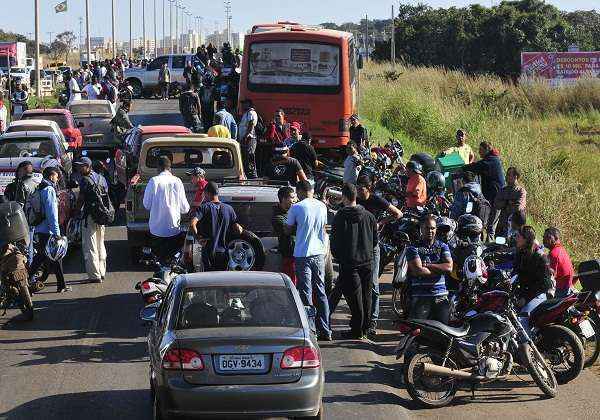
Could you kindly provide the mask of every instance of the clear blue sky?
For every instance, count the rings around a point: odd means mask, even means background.
[[[280,19],[296,20],[313,24],[329,21],[340,23],[357,20],[366,13],[372,18],[387,18],[390,14],[391,5],[399,3],[386,0],[231,0],[233,12],[232,30],[245,32],[255,23],[271,22]],[[85,17],[85,0],[68,0],[68,13],[54,14],[54,6],[62,0],[40,0],[41,10],[41,35],[44,43],[50,38],[49,31],[55,34],[67,30],[73,30],[77,36],[79,32],[78,17]],[[7,10],[4,6],[0,15],[0,29],[26,34],[34,32],[33,0],[0,0],[0,4],[14,6]],[[222,30],[225,24],[223,0],[183,0],[183,4],[195,15],[204,17],[204,26],[212,32],[217,22]],[[110,16],[111,0],[90,0],[90,24],[92,36],[110,36],[111,29]],[[116,0],[117,8],[117,39],[126,40],[129,36],[129,0]],[[564,10],[591,9],[598,8],[600,3],[596,0],[554,0],[547,2],[555,5]],[[476,2],[465,0],[419,0],[406,1],[402,3],[425,3],[435,7],[462,6]],[[132,0],[134,9],[133,30],[134,37],[140,37],[142,33],[142,0]],[[146,0],[146,29],[148,38],[153,36],[153,0]],[[158,12],[157,21],[159,39],[162,35],[162,8],[163,0],[156,0]],[[477,2],[485,5],[496,4],[499,0],[484,0]],[[167,7],[166,32],[168,35],[168,0],[164,0]]]

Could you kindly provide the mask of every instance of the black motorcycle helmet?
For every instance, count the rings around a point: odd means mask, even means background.
[[[483,231],[483,223],[480,218],[471,214],[465,214],[459,217],[458,222],[457,233],[459,237],[464,239],[467,238],[475,239],[481,235]]]
[[[427,176],[426,180],[428,189],[432,192],[440,192],[445,191],[445,185],[446,181],[444,175],[437,171],[431,171]]]

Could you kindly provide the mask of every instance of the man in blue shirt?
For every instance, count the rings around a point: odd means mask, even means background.
[[[446,287],[445,275],[451,273],[453,264],[449,248],[446,244],[436,239],[436,220],[434,216],[428,214],[420,223],[421,238],[420,242],[407,248],[408,275],[407,279],[411,296],[409,313],[409,317],[415,319],[431,319],[447,324],[449,317],[449,308],[448,291]]]
[[[230,132],[232,139],[237,139],[238,133],[238,127],[235,119],[232,114],[227,111],[224,100],[219,100],[217,104],[217,108],[218,110],[215,115],[215,118],[220,118],[221,123],[220,124],[228,128]]]
[[[31,264],[29,272],[30,277],[37,272],[43,263],[45,262],[49,272],[54,272],[57,279],[57,293],[67,292],[72,289],[66,285],[63,272],[62,260],[54,261],[47,257],[45,249],[48,242],[51,236],[60,236],[59,218],[58,211],[58,200],[56,190],[56,186],[60,176],[60,172],[58,168],[52,167],[46,167],[43,172],[43,179],[38,187],[40,190],[40,199],[44,218],[40,224],[35,227],[34,233],[38,238],[36,245],[36,253]]]

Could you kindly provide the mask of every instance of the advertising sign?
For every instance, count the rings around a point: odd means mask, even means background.
[[[521,76],[528,78],[536,78],[548,81],[551,84],[557,86],[574,83],[580,78],[585,77],[600,78],[600,51],[592,52],[523,52],[521,55]]]
[[[249,81],[254,84],[265,84],[311,86],[338,86],[340,82],[339,61],[339,47],[333,45],[305,43],[282,42],[284,43],[255,43],[251,45]]]

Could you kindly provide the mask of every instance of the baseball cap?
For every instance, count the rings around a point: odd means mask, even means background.
[[[192,169],[187,171],[186,170],[186,175],[191,176],[205,176],[206,174],[205,170],[199,167],[196,167]]]
[[[274,152],[275,154],[279,154],[281,155],[286,153],[290,150],[289,149],[286,145],[279,145],[274,148]]]
[[[92,161],[90,158],[86,157],[82,157],[73,164],[77,165],[87,166],[91,167],[92,165]]]

